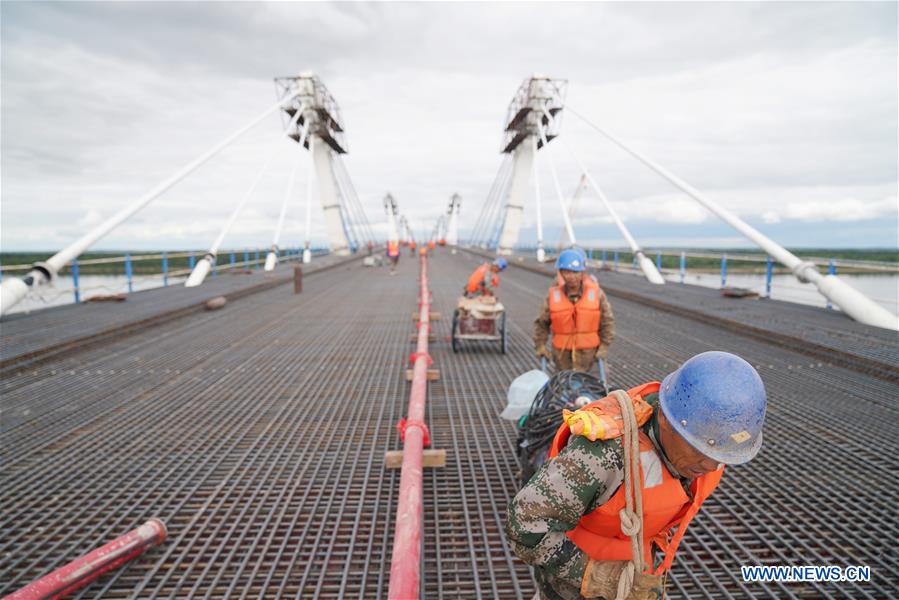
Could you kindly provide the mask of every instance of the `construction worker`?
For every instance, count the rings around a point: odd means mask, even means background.
[[[464,291],[464,295],[469,298],[477,296],[495,296],[495,288],[498,287],[500,282],[498,273],[505,270],[508,266],[508,262],[505,258],[499,257],[491,263],[484,262],[473,271],[469,278]]]
[[[417,246],[415,241],[414,240],[409,242],[410,253],[412,257],[415,257],[416,253],[416,248]]]
[[[389,263],[390,271],[391,275],[395,274],[400,256],[399,242],[392,240],[387,243],[387,256]]]
[[[545,462],[510,503],[506,531],[515,554],[534,567],[540,598],[556,600],[582,598],[627,598],[631,600],[662,597],[665,575],[687,527],[723,475],[724,466],[746,463],[759,452],[767,400],[763,383],[754,368],[736,355],[715,351],[695,355],[662,381],[649,383],[593,401],[575,412],[563,411],[564,424],[558,429]],[[656,549],[664,551],[664,560],[656,556]]]
[[[594,277],[585,274],[585,256],[579,249],[568,249],[561,252],[556,262],[557,276],[557,285],[550,288],[534,327],[535,350],[538,358],[552,359],[557,370],[590,371],[600,358],[605,359],[614,337],[614,316],[608,299]],[[547,339],[552,331],[552,352],[546,347]]]

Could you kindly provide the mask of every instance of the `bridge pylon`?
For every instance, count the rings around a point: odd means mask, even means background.
[[[511,182],[503,216],[503,224],[498,244],[498,253],[511,254],[518,240],[522,217],[536,153],[544,144],[539,131],[541,124],[545,131],[547,144],[560,134],[560,118],[546,119],[544,109],[554,116],[562,109],[567,88],[567,80],[550,78],[544,75],[535,74],[524,80],[510,103],[507,113],[502,152],[513,156]],[[542,260],[543,250],[542,235],[538,235],[538,255]]]
[[[275,78],[276,90],[279,98],[293,96],[293,100],[283,110],[289,120],[299,111],[303,111],[295,126],[296,130],[288,135],[311,151],[330,248],[335,254],[345,255],[350,253],[349,237],[347,233],[347,224],[344,220],[340,191],[335,174],[335,155],[348,153],[343,122],[337,102],[318,77],[309,71],[295,76]],[[304,138],[301,131],[305,129],[310,134]]]

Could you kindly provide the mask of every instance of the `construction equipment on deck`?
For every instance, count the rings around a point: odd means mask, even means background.
[[[508,349],[508,342],[505,311],[504,306],[491,296],[479,296],[472,298],[459,297],[458,304],[453,314],[451,338],[453,353],[461,352],[461,340],[474,341],[500,341],[502,354],[506,354]]]

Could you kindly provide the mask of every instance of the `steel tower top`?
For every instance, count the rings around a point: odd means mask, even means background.
[[[274,79],[278,98],[285,98],[293,94],[293,98],[284,112],[287,119],[291,119],[299,109],[303,112],[289,136],[299,142],[301,138],[301,132],[309,120],[309,132],[323,141],[333,150],[339,154],[348,153],[343,120],[337,102],[317,75],[310,72],[304,72],[296,76],[278,77]],[[302,144],[309,149],[308,135]]]
[[[567,90],[567,80],[553,78],[535,73],[523,81],[508,107],[502,152],[511,153],[527,138],[532,135],[538,135],[538,124],[541,120],[546,132],[547,143],[558,135],[562,118],[547,119],[543,112],[544,105],[553,118],[562,110]],[[544,144],[538,136],[538,149]]]

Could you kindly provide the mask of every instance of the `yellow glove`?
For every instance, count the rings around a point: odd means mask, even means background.
[[[589,409],[579,410],[572,412],[563,408],[563,420],[570,430],[572,435],[576,435],[585,437],[591,441],[595,441],[598,439],[607,439],[607,435],[609,431],[608,423],[598,414],[593,410]]]
[[[536,348],[536,352],[537,358],[544,358],[550,361],[551,357],[551,354],[547,348],[543,345]]]
[[[608,354],[608,346],[604,345],[600,345],[597,350],[597,354],[596,358],[605,360],[607,358]]]

